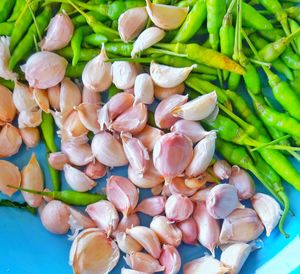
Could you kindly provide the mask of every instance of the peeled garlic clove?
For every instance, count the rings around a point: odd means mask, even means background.
[[[58,85],[48,88],[48,95],[49,103],[52,109],[57,110],[55,111],[60,111],[60,86],[58,83]]]
[[[41,108],[41,110],[47,113],[51,112],[50,111],[50,106],[48,97],[48,93],[47,90],[35,89],[33,89],[33,96],[35,100],[37,105]]]
[[[193,65],[189,67],[185,67],[181,68],[172,67],[155,63],[153,60],[150,65],[150,74],[155,84],[161,87],[166,88],[173,88],[184,82],[187,78],[193,69],[197,65]]]
[[[253,209],[247,208],[242,209],[236,209],[226,218],[224,220],[221,231],[220,238],[220,243],[222,244],[240,242],[244,242],[246,243],[253,240],[258,238],[261,233],[263,232],[264,228],[256,213]]]
[[[62,145],[62,152],[66,154],[68,157],[71,164],[78,166],[84,166],[93,161],[94,157],[92,153],[91,147],[88,143],[78,144],[70,142],[63,142]]]
[[[218,160],[214,163],[213,167],[213,171],[214,173],[218,178],[222,180],[227,179],[231,176],[231,167],[227,161],[223,160]]]
[[[193,213],[193,217],[196,222],[198,230],[198,239],[199,243],[208,249],[209,249],[213,256],[214,256],[215,252],[215,249],[219,242],[220,230],[219,224],[217,220],[212,217],[211,216],[208,212],[205,205],[205,202],[196,202],[196,204],[195,209]]]
[[[21,146],[22,142],[22,138],[17,128],[10,124],[5,124],[2,128],[0,134],[0,158],[9,157],[16,154],[19,150]]]
[[[170,223],[168,219],[164,216],[155,216],[152,220],[150,224],[150,227],[155,233],[159,239],[163,244],[168,244],[176,247],[180,245],[182,238],[182,234],[179,228],[177,228],[175,224]]]
[[[156,196],[154,197],[146,198],[139,203],[135,209],[135,212],[140,212],[142,213],[153,217],[158,215],[162,213],[164,211],[165,207],[165,198],[162,196]]]
[[[29,110],[31,110],[38,106],[37,105],[33,97],[33,94],[31,89],[27,86],[17,81],[15,81],[15,84],[13,94],[12,93],[13,102],[15,106],[19,112]],[[0,119],[1,121],[1,117]]]
[[[67,134],[67,137],[65,138],[71,137],[75,137],[73,138],[79,137],[88,133],[88,129],[83,125],[79,116],[79,112],[75,110],[74,109],[64,121],[63,124],[63,133]]]
[[[128,10],[121,14],[118,20],[118,30],[120,37],[124,42],[128,42],[136,38],[146,25],[148,17],[145,7],[136,7],[138,8],[133,8]]]
[[[113,231],[117,228],[119,221],[119,216],[116,209],[112,203],[108,201],[103,200],[93,204],[88,205],[86,209],[86,211],[91,218],[97,225],[101,231],[104,231],[109,236],[111,235]]]
[[[130,269],[122,268],[121,270],[121,274],[148,274],[145,272],[143,272]]]
[[[190,163],[193,157],[193,151],[192,142],[188,138],[181,134],[175,133],[167,133],[158,140],[155,145],[153,151],[153,161],[154,165],[159,172],[165,177],[175,177],[182,174],[187,167]]]
[[[182,83],[177,86],[170,88],[164,88],[157,85],[154,85],[154,95],[156,99],[161,100],[165,99],[171,96],[171,95],[175,95],[175,94],[179,95],[183,94],[185,87],[184,83]]]
[[[123,217],[120,221],[117,228],[114,233],[114,235],[115,235],[120,232],[125,232],[126,230],[135,226],[139,226],[140,224],[139,218],[137,214],[132,214],[128,216],[123,216]]]
[[[107,105],[109,116],[110,119],[113,120],[119,116],[121,114],[127,110],[133,105],[134,101],[134,96],[131,94],[124,92],[120,92],[122,93],[118,93],[111,98],[108,102]]]
[[[260,193],[256,193],[251,199],[252,205],[254,209],[258,215],[264,226],[266,230],[266,236],[269,237],[272,231],[277,225],[280,219],[282,212],[278,203],[274,198],[266,194]]]
[[[104,177],[107,171],[107,167],[98,161],[96,159],[94,162],[90,162],[86,167],[84,171],[85,174],[90,178],[95,180]]]
[[[15,107],[11,91],[5,87],[1,85],[0,86],[0,99],[1,97],[0,104],[0,124],[1,122],[4,123],[9,122],[13,120],[16,114],[16,107]]]
[[[192,201],[187,197],[180,194],[174,194],[169,197],[168,198],[166,202],[165,209],[166,215],[170,222],[177,222],[185,220],[189,218],[193,212],[194,208]]]
[[[154,98],[154,88],[152,80],[149,74],[145,73],[142,73],[137,76],[135,80],[134,89],[135,100],[135,104],[141,102],[145,104],[150,104],[153,102]]]
[[[176,226],[181,230],[182,234],[182,241],[187,244],[193,245],[196,244],[198,235],[198,231],[196,222],[195,221],[192,217],[189,218],[183,221],[176,223]]]
[[[68,62],[67,60],[55,53],[46,51],[38,52],[30,56],[25,65],[21,66],[22,71],[25,73],[25,77],[31,87],[41,89],[46,89],[52,87],[56,85],[63,80]]]
[[[172,110],[173,109],[177,106],[184,104],[188,100],[187,96],[179,95],[171,95],[171,96],[161,101],[156,108],[154,113],[155,123],[159,128],[170,128],[173,124],[174,126],[175,122],[179,120],[181,118],[175,117],[171,114]]]
[[[171,245],[163,245],[163,250],[159,259],[161,265],[165,267],[164,274],[175,274],[179,272],[181,265],[181,258],[179,253],[175,247]]]
[[[255,183],[252,177],[246,171],[242,169],[237,166],[233,166],[231,172],[231,174],[229,178],[229,184],[233,185],[237,188],[238,194],[239,199],[242,200],[251,198],[255,193]]]
[[[164,133],[163,131],[157,128],[146,125],[144,129],[138,134],[134,136],[142,142],[142,143],[147,149],[150,153],[152,151],[156,142]]]
[[[91,147],[92,149],[93,154],[99,162],[107,166],[111,167],[115,167],[122,166],[128,164],[128,161],[125,154],[122,146],[118,140],[112,135],[110,133],[106,132],[103,131],[95,135],[92,141]]]
[[[36,127],[37,127],[41,124],[42,120],[42,110],[40,109],[36,110],[31,110],[33,111],[28,110],[22,111],[19,113],[18,120],[18,124],[19,128]]]
[[[229,245],[221,254],[220,261],[227,267],[231,268],[230,274],[231,273],[239,273],[242,267],[249,255],[251,251],[251,247],[249,244],[243,243],[234,243],[236,244]]]
[[[186,196],[190,196],[194,194],[197,190],[198,189],[193,189],[188,187],[185,183],[185,180],[187,180],[183,177],[175,177],[174,179],[173,177],[168,186],[169,186],[169,190],[171,194],[181,194]]]
[[[98,122],[98,115],[99,105],[84,103],[83,103],[76,107],[74,108],[77,110],[79,118],[84,127],[95,134],[99,132],[100,130],[100,126]]]
[[[152,256],[146,253],[141,252],[137,252],[135,253],[127,254],[125,258],[126,263],[133,269],[135,270],[144,272],[149,273],[159,272],[164,270],[164,267],[159,264],[159,261]]]
[[[19,132],[25,145],[28,147],[26,148],[32,148],[39,144],[40,140],[40,133],[38,128],[21,128],[23,129],[19,129]]]
[[[140,251],[144,248],[141,245],[129,235],[124,232],[121,232],[116,234],[116,241],[118,245],[118,246],[122,252],[129,254]]]
[[[116,119],[112,124],[112,129],[119,132],[127,132],[133,134],[137,134],[141,132],[145,127],[147,122],[147,119],[148,115],[146,106],[142,103],[138,103],[137,105],[131,107],[124,112],[119,116]]]
[[[146,5],[147,3],[146,9],[149,16],[154,24],[159,27],[163,29],[168,30],[177,29],[184,21],[188,13],[188,8],[179,7],[168,5],[157,4],[153,4],[150,0],[146,0]]]
[[[107,181],[106,191],[108,200],[113,203],[117,210],[123,213],[124,216],[127,216],[131,214],[136,206],[138,202],[139,196],[138,191],[134,185],[127,178],[119,176],[111,176]]]
[[[84,86],[83,88],[82,95],[82,103],[90,104],[94,104],[99,105],[101,102],[100,93],[93,92],[93,91]]]
[[[172,115],[191,121],[197,121],[202,120],[208,117],[214,110],[216,106],[217,100],[217,96],[215,91],[214,90],[213,92],[200,96],[188,102],[183,105],[175,107],[172,111]]]
[[[112,81],[118,89],[120,89],[124,90],[133,87],[137,74],[136,68],[134,64],[129,62],[123,61],[117,61],[112,64]]]
[[[91,179],[87,176],[81,171],[73,167],[68,164],[64,164],[64,173],[66,181],[70,187],[74,190],[81,192],[85,192],[90,190],[94,187],[96,186],[96,182]]]
[[[208,167],[214,155],[215,149],[216,133],[215,131],[211,131],[208,135],[197,144],[194,148],[193,158],[186,170],[185,173],[188,177],[196,177],[205,171]]]
[[[157,43],[164,38],[165,34],[165,33],[162,29],[155,27],[149,27],[142,32],[135,41],[133,45],[133,49],[131,53],[131,55],[133,58],[142,51],[148,48]]]
[[[49,163],[54,169],[59,170],[63,170],[65,164],[69,163],[69,159],[67,155],[65,153],[61,152],[53,152],[55,153],[50,153],[48,157],[48,161]]]
[[[161,246],[159,241],[155,232],[149,228],[144,226],[136,226],[126,230],[128,231],[125,231],[142,246],[149,254],[155,258],[159,258],[161,251]]]
[[[15,187],[19,187],[21,183],[21,175],[19,170],[18,167],[13,164],[9,162],[4,160],[0,160],[0,192],[1,192],[6,195],[10,196],[15,193],[18,189],[8,187],[7,184],[11,185]]]
[[[9,61],[11,56],[9,48],[10,46],[10,37],[5,36],[1,36],[0,39],[0,77],[5,79],[8,80],[16,80],[17,76],[17,74],[9,70]]]

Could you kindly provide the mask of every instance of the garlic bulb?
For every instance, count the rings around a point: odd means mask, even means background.
[[[3,124],[7,122],[11,122],[14,118],[16,114],[16,108],[13,101],[12,92],[4,86],[0,85],[0,99],[1,97],[0,104],[0,125]]]
[[[141,272],[149,273],[160,272],[164,270],[164,267],[159,264],[159,261],[152,256],[146,253],[142,252],[134,252],[136,253],[127,254],[125,258],[126,263],[133,269],[140,272],[133,272],[136,274],[141,274]]]
[[[189,218],[193,212],[194,208],[193,202],[187,197],[179,194],[174,194],[167,198],[165,208],[166,216],[170,222],[176,222],[183,221]]]
[[[32,110],[37,107],[37,105],[33,97],[33,93],[31,89],[27,86],[17,81],[15,81],[15,84],[12,96],[13,100],[13,102],[18,111],[20,112],[28,110]]]
[[[116,241],[118,245],[118,246],[122,252],[129,254],[136,252],[141,251],[143,248],[140,244],[129,235],[124,232],[120,232],[116,234]]]
[[[124,90],[133,87],[137,74],[136,68],[134,64],[129,62],[123,61],[117,61],[112,64],[112,80],[116,87]]]
[[[161,264],[161,265],[165,267],[164,274],[175,274],[179,272],[181,265],[181,258],[179,253],[175,247],[170,245],[163,245],[163,249],[160,257],[159,260]]]
[[[0,158],[9,157],[18,153],[22,143],[22,138],[18,129],[12,125],[10,124],[5,124],[2,128],[0,132]]]
[[[154,98],[154,89],[153,82],[149,74],[146,73],[142,73],[137,76],[135,80],[134,89],[135,100],[135,104],[141,102],[145,104],[150,104],[153,102]]]
[[[1,192],[6,195],[10,196],[15,193],[18,189],[8,187],[7,185],[8,183],[13,186],[15,187],[19,187],[21,183],[21,175],[19,170],[17,166],[14,165],[14,164],[4,160],[0,160],[0,192]]]

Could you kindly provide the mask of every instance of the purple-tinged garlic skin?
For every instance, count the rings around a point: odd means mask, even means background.
[[[142,200],[137,206],[135,209],[135,212],[140,212],[142,213],[153,217],[159,215],[164,211],[165,207],[165,197],[161,196],[156,196],[148,198]]]
[[[121,232],[116,234],[116,241],[121,251],[128,254],[141,251],[143,248],[140,244],[129,235],[124,232]]]
[[[212,188],[213,187],[209,187],[202,189],[198,191],[193,195],[189,198],[193,201],[196,202],[206,202],[206,199],[209,193]]]
[[[84,172],[88,177],[94,180],[100,179],[100,178],[104,177],[107,172],[107,167],[98,161],[97,160],[93,160],[95,161],[91,162],[85,167]]]
[[[186,244],[195,245],[197,242],[198,234],[198,230],[197,225],[195,221],[192,217],[189,218],[183,221],[176,223],[176,226],[181,230],[182,234],[182,241]]]
[[[84,86],[83,88],[82,95],[82,103],[91,104],[101,105],[100,104],[101,102],[100,93],[93,92],[93,91]]]
[[[163,249],[160,257],[159,260],[161,264],[161,265],[165,267],[164,274],[175,274],[179,272],[180,271],[181,263],[181,258],[179,253],[175,247],[170,245],[163,245]]]
[[[8,123],[1,128],[0,135],[0,157],[2,158],[9,157],[13,155],[17,154],[22,144],[22,138],[18,129],[12,125]]]
[[[130,108],[133,105],[134,101],[134,96],[128,93],[124,92],[120,92],[120,93],[115,94],[107,103],[109,118],[113,120]]]
[[[223,160],[218,160],[214,163],[213,167],[213,171],[216,176],[221,180],[229,179],[231,175],[231,172],[232,168],[227,161]]]
[[[1,192],[6,195],[11,196],[17,191],[17,189],[8,187],[7,184],[9,181],[9,184],[15,187],[19,187],[21,183],[21,174],[17,166],[14,165],[14,164],[4,160],[0,160],[0,192]]]
[[[166,216],[170,222],[178,222],[183,221],[189,218],[193,212],[194,208],[193,202],[187,197],[183,195],[179,194],[174,194],[167,198],[165,208]]]

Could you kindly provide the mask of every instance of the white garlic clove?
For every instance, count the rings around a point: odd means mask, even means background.
[[[1,97],[0,104],[0,124],[8,122],[11,122],[14,118],[16,114],[16,108],[14,104],[13,97],[13,95],[11,91],[5,87],[1,85],[0,86],[0,99]]]
[[[118,233],[121,232],[125,232],[126,230],[135,226],[139,226],[140,224],[139,218],[137,214],[136,215],[135,213],[128,216],[123,216],[123,217],[120,221],[118,225],[116,230],[115,230],[113,234],[114,236]]]
[[[21,128],[23,129],[19,129],[19,132],[25,145],[28,147],[26,148],[32,148],[38,145],[40,141],[40,133],[38,128]]]
[[[69,141],[67,142],[63,142],[62,145],[62,152],[64,152],[68,157],[71,164],[78,166],[84,166],[93,161],[94,157],[92,153],[91,147],[88,143],[78,144]]]
[[[10,37],[5,36],[1,36],[0,39],[0,77],[5,79],[8,80],[16,80],[17,78],[17,74],[13,72],[9,69],[9,61],[11,57],[10,51],[9,46],[10,48]]]
[[[126,255],[125,260],[127,264],[128,265],[133,269],[140,272],[136,273],[137,274],[141,272],[151,273],[163,271],[164,267],[159,264],[159,261],[152,256],[146,253],[142,252],[135,252],[137,253],[128,254]]]
[[[181,230],[182,234],[182,241],[186,244],[195,245],[197,242],[198,234],[198,230],[197,225],[195,221],[192,217],[189,218],[183,221],[176,223],[176,226]]]
[[[33,127],[37,127],[41,124],[42,120],[42,110],[40,109],[31,111],[28,110],[22,111],[19,113],[18,120],[18,127],[21,128]]]
[[[142,102],[142,103],[146,104],[150,104],[153,102],[154,98],[154,89],[153,82],[149,74],[146,73],[142,73],[137,76],[135,80],[134,88],[135,104]]]
[[[48,95],[49,103],[51,108],[56,111],[60,111],[60,86],[58,83],[58,85],[48,88]]]
[[[6,195],[10,196],[15,193],[18,189],[7,187],[8,183],[13,186],[15,187],[19,187],[21,183],[21,174],[17,166],[14,165],[14,164],[4,160],[0,160],[0,192],[1,192]]]
[[[41,110],[47,113],[51,112],[50,111],[50,106],[48,97],[48,93],[47,90],[35,89],[33,89],[33,96],[35,100],[37,105],[41,108]]]
[[[84,171],[85,174],[90,178],[94,180],[99,179],[103,177],[104,177],[107,172],[107,167],[98,161],[97,160],[93,160],[95,161],[89,163],[86,167]]]
[[[128,254],[141,251],[143,248],[140,244],[129,235],[124,232],[121,232],[116,234],[116,241],[121,251]]]
[[[67,155],[65,153],[61,152],[53,152],[55,153],[50,153],[48,157],[48,161],[49,163],[54,169],[59,170],[63,170],[65,164],[69,163],[69,159]]]
[[[32,110],[38,107],[33,97],[33,93],[31,89],[27,86],[17,81],[15,81],[15,84],[13,94],[12,93],[13,102],[15,106],[19,112],[28,110]]]
[[[121,92],[119,93],[118,93],[112,97],[111,98],[106,105],[108,110],[109,116],[110,119],[113,120],[126,111],[133,105],[134,101],[134,96],[131,94],[125,92]]]
[[[134,84],[137,74],[136,68],[134,64],[129,62],[123,61],[117,61],[112,64],[112,80],[115,85],[118,89],[124,89],[122,90],[128,89],[134,86]]]
[[[172,95],[179,94],[177,95],[182,95],[185,89],[185,87],[184,83],[182,83],[172,88],[164,88],[157,85],[154,85],[154,95],[156,99],[161,100],[165,99],[171,96]]]
[[[231,171],[232,169],[230,165],[227,161],[223,160],[218,160],[214,163],[213,167],[213,171],[216,176],[220,179],[222,180],[227,179],[229,179],[231,175]]]
[[[138,134],[134,136],[142,142],[142,143],[147,149],[150,153],[152,151],[156,142],[164,133],[163,131],[157,128],[146,125],[145,128]]]
[[[176,222],[183,221],[189,218],[193,212],[194,208],[193,202],[187,197],[180,194],[173,194],[167,199],[165,207],[166,216],[170,222]]]
[[[94,92],[86,87],[84,85],[82,93],[82,103],[90,104],[94,104],[99,105],[101,102],[100,93]]]
[[[0,132],[0,158],[9,157],[18,153],[22,143],[22,138],[18,129],[12,125],[10,124],[5,124],[2,128]]]
[[[139,203],[135,209],[135,212],[140,212],[142,213],[153,217],[158,215],[162,213],[164,211],[165,207],[165,198],[162,196],[154,196],[156,197],[152,197],[144,199]]]
[[[99,132],[100,130],[100,126],[98,122],[98,113],[100,106],[95,104],[83,103],[78,106],[74,108],[77,110],[79,118],[84,127],[95,134]]]
[[[159,260],[161,264],[161,265],[165,267],[164,274],[175,274],[179,272],[181,267],[181,258],[179,253],[175,247],[170,245],[163,245],[163,249],[160,257]]]
[[[50,110],[50,112],[54,120],[56,126],[60,129],[62,129],[63,125],[63,118],[60,112],[56,111],[54,111]]]
[[[169,182],[168,187],[170,192],[170,196],[172,194],[179,194],[187,196],[192,196],[197,190],[198,189],[189,188],[185,183],[186,179],[183,177],[175,177]]]

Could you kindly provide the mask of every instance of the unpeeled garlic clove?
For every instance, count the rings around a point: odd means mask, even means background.
[[[161,265],[165,267],[164,274],[175,274],[179,272],[181,265],[181,258],[179,253],[175,247],[170,245],[163,245],[163,249],[160,257],[159,260],[161,264]]]
[[[179,85],[172,88],[164,88],[157,85],[154,85],[154,95],[156,99],[161,100],[165,99],[172,95],[178,94],[179,95],[183,94],[185,87],[184,83],[179,84]]]
[[[116,241],[121,251],[128,254],[141,251],[143,248],[140,244],[129,235],[124,232],[121,232],[116,234]]]
[[[35,89],[33,89],[33,96],[35,100],[37,105],[41,108],[41,110],[47,113],[51,112],[50,111],[50,105],[48,97],[48,93],[47,90]]]
[[[253,240],[258,238],[261,233],[263,232],[264,228],[256,213],[253,209],[247,208],[242,209],[236,209],[226,218],[224,220],[221,231],[220,238],[220,243],[222,244],[240,242],[244,242],[246,243]]]
[[[20,131],[19,132],[25,145],[28,147],[26,148],[32,148],[39,144],[40,140],[40,133],[38,128],[22,128],[18,130]]]
[[[70,187],[74,190],[81,192],[85,192],[90,190],[94,187],[96,186],[96,182],[91,179],[81,171],[75,168],[68,164],[65,164],[63,169],[66,181]]]
[[[94,104],[98,105],[102,102],[101,101],[100,93],[97,93],[92,91],[86,87],[84,85],[82,93],[82,103],[90,104]]]
[[[154,100],[154,89],[153,82],[150,75],[146,73],[142,73],[137,76],[135,80],[134,88],[135,104],[142,102],[142,103],[147,104],[151,104]]]
[[[181,194],[187,196],[192,196],[197,190],[198,189],[193,189],[188,187],[185,183],[185,179],[186,180],[184,177],[174,177],[176,178],[172,178],[168,185],[170,193],[170,195],[173,194]]]
[[[164,133],[163,131],[157,128],[146,125],[145,128],[138,134],[134,136],[142,142],[142,143],[147,149],[150,153],[152,151],[156,142]]]
[[[95,104],[83,103],[78,106],[74,108],[77,110],[79,118],[84,127],[95,134],[99,132],[100,130],[100,126],[98,122],[98,113],[100,106]]]
[[[224,160],[218,160],[214,163],[213,167],[213,171],[216,176],[220,179],[222,180],[227,179],[231,176],[231,173],[232,169],[228,162]]]
[[[196,177],[205,171],[208,167],[214,155],[215,149],[216,136],[216,132],[214,131],[209,131],[211,132],[194,147],[193,156],[193,158],[189,165],[185,171],[185,174],[189,177]]]
[[[120,221],[113,235],[115,235],[120,232],[125,232],[126,230],[135,226],[139,226],[140,224],[139,218],[137,214],[132,214],[128,216],[123,216],[123,217]]]
[[[15,193],[18,189],[8,187],[7,184],[11,185],[15,187],[19,187],[21,183],[21,174],[17,166],[14,165],[14,164],[4,160],[0,160],[0,192],[1,192],[6,195],[10,196]]]
[[[146,198],[139,203],[135,209],[135,212],[140,212],[142,213],[153,217],[158,215],[162,213],[164,211],[165,207],[165,198],[162,196],[156,196],[154,197]]]
[[[182,234],[182,241],[187,244],[194,245],[196,244],[198,235],[198,230],[197,225],[195,221],[192,217],[189,218],[183,221],[176,223],[176,226],[181,230]]]
[[[2,128],[0,134],[0,158],[9,157],[16,154],[19,150],[21,146],[22,142],[22,138],[18,129],[12,125],[10,124],[5,124]]]
[[[15,84],[13,94],[12,93],[13,102],[15,106],[19,112],[29,110],[31,110],[37,107],[37,105],[33,97],[33,94],[31,89],[27,86],[17,81],[15,81]]]
[[[63,141],[64,139],[65,138],[74,138],[79,137],[88,133],[88,129],[85,127],[81,121],[79,114],[79,112],[75,110],[73,110],[63,122],[63,124],[62,135],[66,133],[66,137],[62,136],[62,138]]]
[[[40,109],[36,110],[28,110],[22,111],[19,113],[18,120],[18,127],[21,128],[33,127],[37,127],[41,124],[42,120],[42,110]]]
[[[113,203],[117,210],[121,212],[125,216],[127,216],[131,214],[136,206],[138,202],[139,196],[137,188],[133,185],[131,181],[124,177],[118,176],[112,176],[107,180],[106,191],[108,200]]]
[[[212,187],[208,187],[200,190],[198,191],[192,196],[189,198],[193,201],[204,202],[206,202],[206,199],[209,193],[213,186]]]
[[[193,202],[187,197],[180,194],[173,194],[167,199],[166,203],[165,208],[166,215],[169,221],[174,222],[184,221],[185,220],[189,218],[193,212],[194,208]]]
[[[115,95],[108,101],[107,106],[108,111],[110,120],[113,120],[130,108],[133,105],[134,101],[134,96],[131,94],[124,92],[120,92]]]
[[[155,84],[161,87],[166,88],[173,88],[184,82],[191,72],[196,66],[197,65],[193,65],[189,67],[185,67],[181,68],[172,67],[155,63],[153,60],[150,65],[150,74]]]
[[[164,267],[159,264],[159,261],[152,256],[146,253],[142,252],[137,252],[135,253],[127,254],[125,258],[126,263],[133,269],[139,271],[149,273],[159,272],[164,270]]]
[[[0,77],[5,79],[8,80],[16,80],[18,75],[10,70],[9,69],[9,61],[11,57],[10,51],[9,46],[10,48],[10,37],[5,36],[1,36],[0,39]]]
[[[90,178],[95,180],[104,177],[107,172],[107,167],[98,161],[97,160],[93,160],[95,161],[89,163],[86,167],[84,171],[85,174]]]
[[[174,123],[180,119],[181,118],[175,117],[171,114],[172,109],[177,106],[184,104],[188,100],[187,96],[181,95],[171,95],[171,96],[161,101],[156,108],[154,113],[155,123],[158,127],[163,129],[166,128],[170,128]]]
[[[266,235],[268,238],[275,227],[276,227],[280,219],[282,212],[278,203],[274,198],[266,194],[260,193],[256,193],[251,199],[252,205],[254,209],[258,215],[266,230]]]
[[[56,111],[60,111],[60,86],[58,83],[57,85],[52,87],[48,88],[48,95],[49,103],[51,108]]]
[[[150,0],[146,0],[146,5],[147,3],[146,9],[148,14],[151,19],[152,22],[157,26],[163,29],[168,30],[177,29],[184,21],[188,13],[189,8],[172,6],[171,5],[153,4]]]
[[[117,61],[112,64],[112,81],[118,89],[122,89],[123,90],[128,89],[134,86],[134,84],[137,74],[136,68],[134,64],[129,62],[123,61]]]
[[[132,58],[136,57],[139,53],[157,43],[164,38],[165,34],[165,33],[162,29],[155,27],[149,27],[142,32],[135,41],[133,45],[133,49],[131,53]]]
[[[208,176],[209,176],[207,172],[204,172],[199,176],[195,178],[185,178],[184,182],[186,186],[197,191],[199,189],[203,189],[208,181]]]
[[[71,164],[78,166],[84,166],[93,161],[94,157],[92,153],[91,146],[87,143],[77,144],[70,141],[66,142],[62,142],[62,152],[66,154],[68,157]]]
[[[67,60],[55,53],[46,51],[38,52],[30,56],[25,65],[21,66],[22,71],[25,73],[25,77],[31,87],[41,89],[46,89],[52,87],[56,85],[63,80],[68,62]]]
[[[82,212],[71,207],[69,207],[70,211],[70,216],[75,220],[78,225],[85,229],[90,228],[96,227],[96,225],[91,218]]]
[[[122,268],[121,270],[121,274],[148,274],[146,272],[138,271],[130,269]]]
[[[65,164],[69,163],[69,159],[67,155],[65,153],[61,152],[54,152],[49,154],[48,159],[49,164],[55,169],[58,170],[63,170]]]
[[[8,122],[11,122],[14,118],[16,114],[16,108],[14,104],[12,92],[4,86],[0,85],[0,99],[1,97],[0,104],[0,124]]]
[[[112,203],[108,201],[103,200],[87,206],[86,211],[93,221],[97,224],[98,228],[105,232],[109,237],[115,229],[116,230],[117,227],[119,222],[119,216],[116,209]]]
[[[136,38],[146,25],[148,17],[145,7],[136,7],[138,8],[133,8],[128,10],[121,14],[118,20],[118,30],[120,37],[124,42],[128,42]]]
[[[177,228],[175,224],[170,223],[168,219],[164,216],[155,216],[152,220],[150,224],[150,228],[154,231],[161,243],[171,245],[176,247],[180,245],[182,238],[182,234],[179,228]]]

